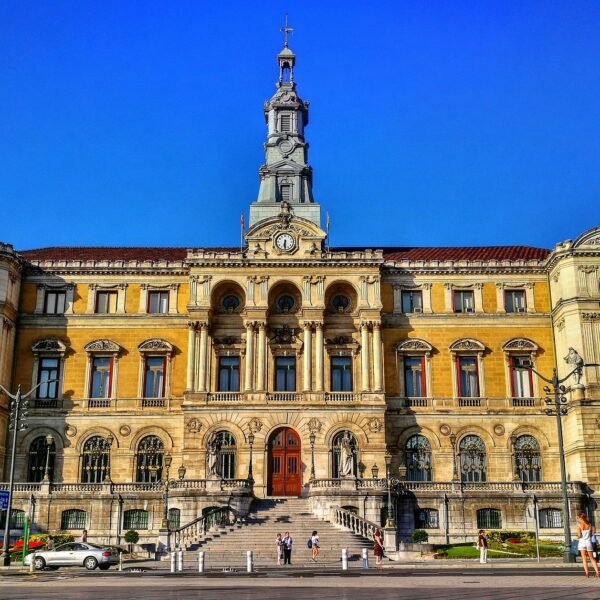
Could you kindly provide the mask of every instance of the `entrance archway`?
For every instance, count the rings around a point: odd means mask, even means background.
[[[301,463],[301,443],[298,434],[292,429],[288,427],[283,427],[273,432],[269,440],[268,448],[269,456],[268,464],[269,468],[268,475],[268,494],[275,496],[300,496],[302,486]]]

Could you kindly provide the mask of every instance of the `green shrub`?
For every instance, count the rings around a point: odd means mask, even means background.
[[[428,535],[427,531],[418,529],[418,530],[413,531],[412,536],[412,538],[413,542],[418,543],[426,543],[428,540]]]
[[[62,544],[75,541],[74,534],[54,533],[49,533],[47,534],[32,534],[30,537],[30,541],[40,541],[44,542],[44,547],[47,548],[48,537],[52,537],[54,540],[55,548]]]
[[[137,531],[133,530],[130,530],[125,533],[124,538],[125,542],[128,544],[129,548],[129,554],[131,554],[132,550],[132,545],[137,543],[139,539],[139,535]]]

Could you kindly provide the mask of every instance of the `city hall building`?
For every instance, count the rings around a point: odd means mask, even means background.
[[[414,528],[426,529],[434,542],[471,540],[476,528],[533,529],[537,507],[542,537],[561,537],[563,522],[557,418],[546,415],[544,384],[529,367],[550,378],[555,367],[562,378],[574,368],[564,360],[572,348],[588,363],[600,363],[600,227],[548,249],[523,246],[481,247],[329,247],[318,201],[313,196],[306,131],[310,105],[299,97],[294,75],[296,57],[287,44],[278,56],[279,78],[275,95],[264,105],[267,135],[257,200],[252,203],[244,247],[150,247],[52,247],[18,251],[8,243],[0,244],[0,383],[12,392],[36,388],[24,419],[29,427],[16,436],[15,490],[11,528],[16,536],[27,513],[39,531],[90,532],[91,538],[115,541],[125,529],[136,529],[144,540],[153,542],[164,528],[165,490],[168,483],[168,522],[171,529],[183,529],[210,507],[228,506],[243,517],[255,497],[303,497],[313,514],[333,521],[338,507],[379,525],[394,511],[400,539],[408,539]],[[581,509],[595,515],[600,472],[600,367],[591,367],[564,383],[567,414],[562,416],[571,518]],[[0,464],[7,483],[13,436],[8,430],[10,402],[0,395]]]

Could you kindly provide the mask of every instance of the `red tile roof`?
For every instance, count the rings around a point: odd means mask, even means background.
[[[384,259],[392,261],[428,261],[437,260],[442,261],[533,260],[543,261],[549,254],[550,250],[525,246],[488,246],[484,247],[383,247]],[[58,260],[94,260],[98,261],[109,260],[160,261],[158,260],[179,261],[186,259],[187,248],[181,247],[48,247],[19,252],[23,257],[31,261]],[[225,252],[236,252],[238,247],[203,248],[208,251]],[[339,247],[330,249],[334,251],[364,251],[363,247]],[[371,249],[377,249],[376,245]]]

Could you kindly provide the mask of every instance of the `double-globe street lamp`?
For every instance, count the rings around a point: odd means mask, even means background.
[[[0,385],[0,389],[10,400],[10,417],[9,428],[13,433],[9,473],[9,491],[8,505],[6,511],[5,526],[3,542],[3,551],[0,557],[0,562],[5,566],[10,566],[11,559],[9,550],[10,542],[10,527],[12,508],[14,481],[15,460],[16,454],[18,432],[27,429],[26,419],[28,415],[29,397],[41,386],[57,382],[59,379],[51,379],[39,383],[31,389],[28,393],[24,394],[20,391],[22,386],[18,385],[16,394],[11,394],[4,386]]]
[[[544,411],[547,416],[556,416],[560,460],[561,480],[561,486],[563,501],[564,550],[563,557],[564,563],[575,562],[575,557],[571,551],[570,513],[567,483],[562,422],[562,417],[568,413],[567,399],[564,395],[568,390],[563,384],[575,374],[579,382],[584,368],[600,366],[595,363],[585,364],[580,358],[576,367],[563,378],[558,378],[557,368],[553,368],[553,374],[551,378],[547,378],[530,365],[521,367],[520,370],[526,370],[536,374],[541,379],[553,387],[544,386],[544,392],[549,395],[545,398],[545,403],[549,406]]]

